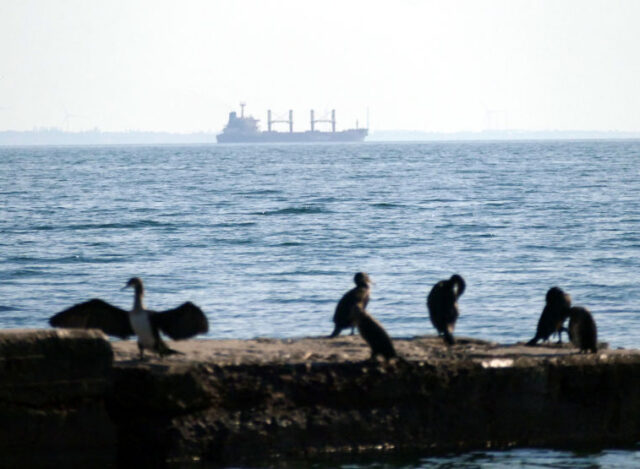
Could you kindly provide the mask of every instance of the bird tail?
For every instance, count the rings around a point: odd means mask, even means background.
[[[340,334],[341,330],[342,329],[337,326],[333,329],[335,330],[328,336],[328,338],[332,338],[336,337]]]
[[[447,330],[445,330],[443,334],[444,339],[445,343],[449,345],[453,345],[455,342],[454,338],[451,332]]]
[[[536,345],[538,340],[539,340],[539,337],[537,335],[525,344],[528,346],[532,346]]]

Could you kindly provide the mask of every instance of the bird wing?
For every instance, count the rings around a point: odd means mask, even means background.
[[[124,339],[134,334],[129,319],[128,312],[99,299],[93,299],[86,302],[75,305],[54,315],[49,320],[50,325],[54,327],[75,328],[93,328],[102,330],[104,333]]]
[[[453,286],[447,281],[439,281],[431,290],[427,298],[427,305],[429,312],[430,318],[434,326],[440,333],[446,330],[449,323],[456,320],[458,315],[456,301],[456,297],[453,291]]]
[[[345,293],[336,306],[334,314],[333,321],[336,325],[343,325],[349,322],[348,317],[350,314],[350,309],[353,302],[352,298],[354,294],[353,290],[351,290]]]
[[[200,333],[204,333],[208,332],[208,321],[202,310],[191,302],[186,302],[176,308],[169,310],[152,314],[151,317],[152,322],[164,333],[171,338],[175,340],[185,339]]]
[[[427,304],[429,308],[435,308],[436,303],[441,302],[442,300],[444,285],[443,286],[444,281],[438,281],[432,288],[428,295],[427,300]]]
[[[337,326],[343,327],[347,327],[351,326],[353,322],[352,314],[354,306],[363,309],[365,309],[369,301],[369,293],[368,289],[356,287],[344,294],[336,306],[334,314],[333,321]]]

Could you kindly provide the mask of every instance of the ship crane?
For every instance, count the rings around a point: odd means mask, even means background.
[[[289,132],[293,134],[293,111],[289,109],[289,115],[288,119],[273,119],[272,116],[272,112],[269,108],[268,113],[267,125],[268,131],[269,132],[273,131],[272,130],[272,124],[277,123],[287,123],[289,126]]]
[[[336,129],[336,121],[335,110],[331,110],[329,120],[325,114],[320,120],[315,118],[315,112],[311,109],[311,130],[293,132],[293,110],[288,110],[288,120],[286,114],[275,117],[269,109],[267,122],[268,130],[260,132],[259,125],[259,120],[249,115],[245,115],[244,110],[245,104],[241,103],[240,116],[234,111],[229,112],[229,119],[222,132],[216,136],[217,143],[266,143],[289,142],[362,142],[368,133],[368,129],[360,129],[357,122],[355,128],[338,131]],[[287,123],[289,127],[289,132],[273,130],[273,125],[277,123]],[[317,123],[331,123],[332,131],[316,130]]]
[[[315,114],[313,108],[310,112],[310,116],[311,132],[315,131],[315,123],[330,123],[332,126],[332,132],[336,133],[336,126],[335,109],[331,111],[331,119],[315,119]]]

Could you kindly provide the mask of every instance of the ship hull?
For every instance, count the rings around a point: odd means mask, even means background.
[[[298,143],[345,142],[362,142],[368,134],[368,129],[350,129],[348,130],[333,132],[310,131],[300,132],[253,132],[249,133],[245,132],[224,132],[217,135],[217,143]]]

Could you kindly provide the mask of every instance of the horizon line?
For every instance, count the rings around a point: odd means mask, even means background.
[[[507,129],[500,129],[462,130],[441,131],[410,129],[382,129],[374,130],[368,129],[370,134],[381,133],[406,133],[436,135],[472,134],[493,133],[513,134],[524,133],[595,133],[600,134],[609,133],[640,134],[640,130],[633,130],[601,129],[595,130],[573,129]],[[190,131],[158,130],[129,129],[123,130],[102,130],[97,128],[78,130],[67,130],[57,127],[36,127],[27,130],[7,129],[1,129],[0,133],[44,133],[81,134],[93,133],[102,134],[169,134],[177,136],[184,136],[205,134],[216,135],[222,130],[194,130]]]

